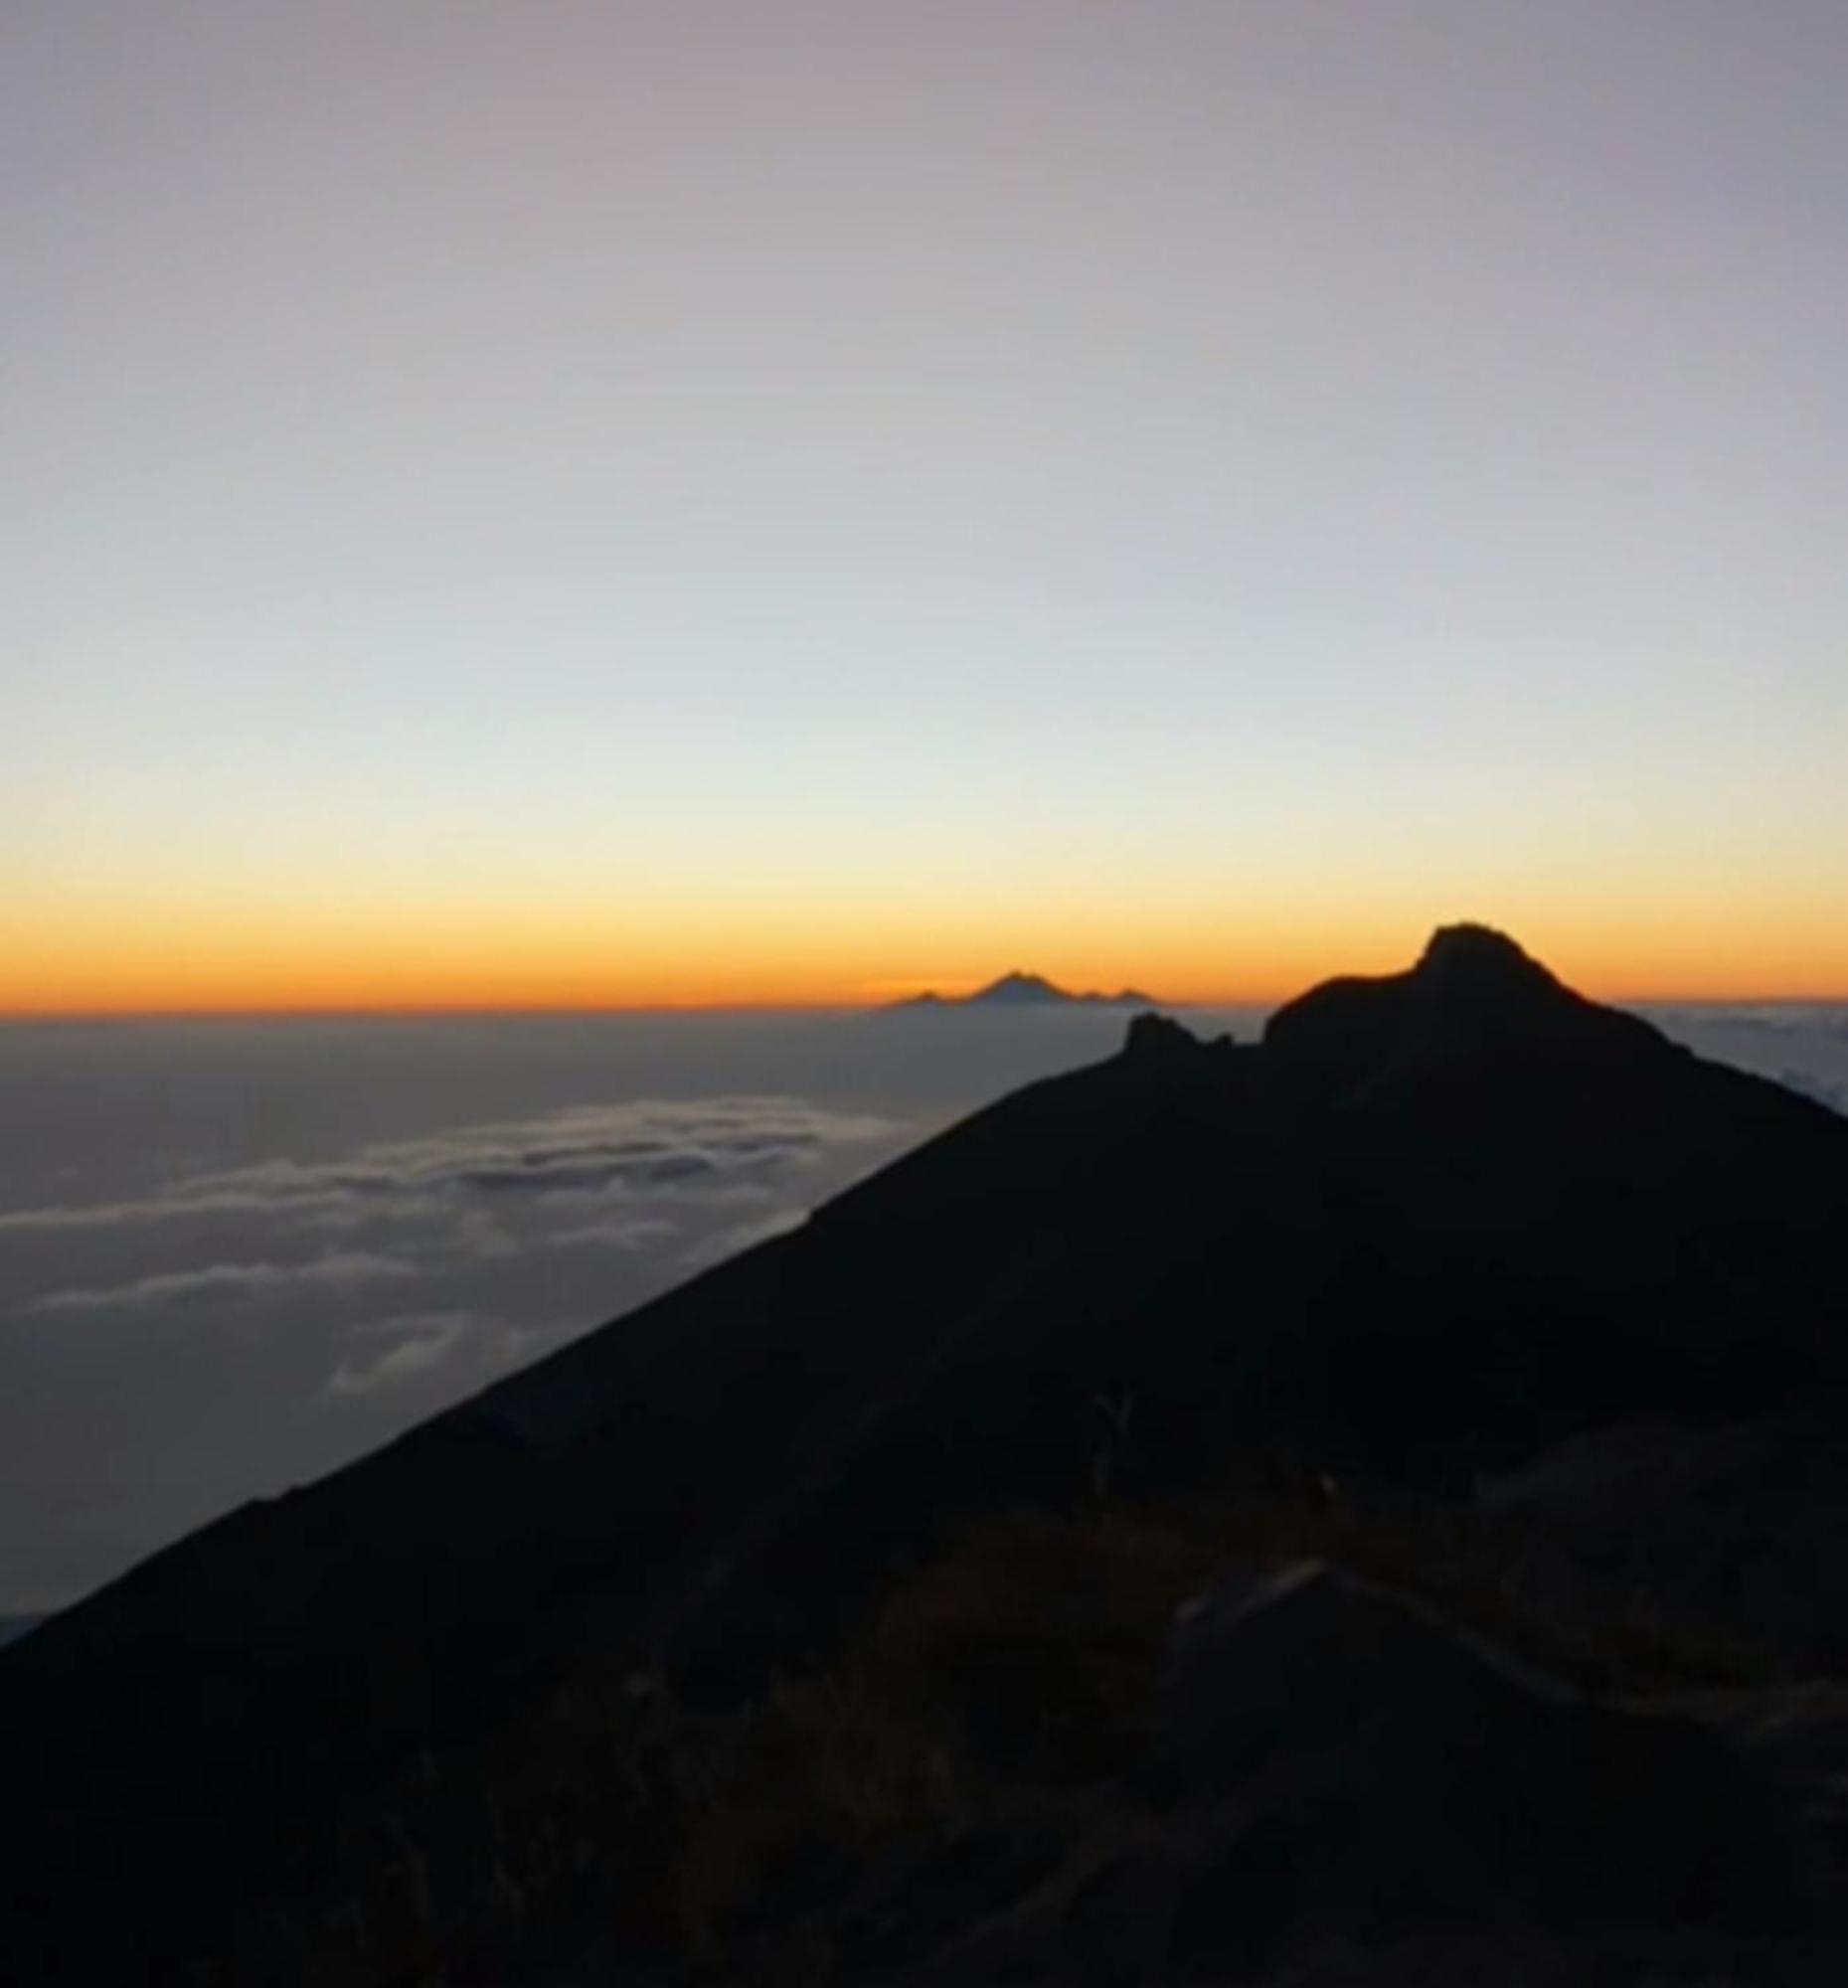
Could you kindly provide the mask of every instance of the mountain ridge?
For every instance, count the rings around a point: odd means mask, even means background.
[[[478,1395],[319,1484],[241,1508],[0,1654],[1,1817],[58,1937],[109,1938],[80,1908],[105,1869],[132,1868],[121,1935],[184,1959],[213,1943],[183,1881],[196,1864],[258,1900],[318,1881],[302,1870],[427,1758],[471,1757],[598,1675],[695,1703],[735,1706],[848,1647],[895,1584],[998,1512],[1085,1510],[1101,1494],[1140,1512],[1258,1494],[1263,1484],[1375,1483],[1451,1503],[1558,1443],[1641,1413],[1738,1418],[1848,1385],[1848,1280],[1837,1244],[1848,1196],[1848,1123],[1771,1083],[1691,1057],[1647,1024],[1581,999],[1499,934],[1462,926],[1439,933],[1406,974],[1325,982],[1275,1014],[1259,1045],[1203,1041],[1169,1018],[1137,1016],[1116,1056],[1000,1098],[820,1208],[801,1230],[738,1256]]]

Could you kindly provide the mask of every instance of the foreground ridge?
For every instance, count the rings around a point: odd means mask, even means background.
[[[1848,1575],[1829,1554],[1756,1551],[1848,1517],[1848,1121],[1776,1085],[1694,1058],[1638,1019],[1585,1000],[1490,926],[1446,925],[1402,974],[1329,980],[1276,1011],[1259,1043],[1204,1042],[1171,1018],[1137,1014],[1116,1057],[1004,1097],[825,1206],[801,1229],[721,1265],[304,1490],[242,1507],[0,1653],[1,1844],[24,1905],[0,1929],[10,1979],[320,1982],[776,1979],[825,1946],[843,1982],[917,1979],[1065,1978],[1085,1950],[1099,1982],[1320,1980],[1328,1951],[1428,1950],[1426,1979],[1535,1979],[1608,1945],[1616,1978],[1680,1979],[1694,1899],[1709,1952],[1756,1981],[1799,1948],[1833,1953],[1829,1844],[1777,1788],[1808,1772],[1813,1704],[1763,1753],[1770,1714],[1686,1712],[1693,1688],[1763,1694],[1848,1666]],[[1486,1778],[1545,1824],[1529,1872],[1481,1861],[1466,1796],[1418,1797],[1420,1747],[1482,1749]],[[1321,1758],[1368,1795],[1337,1813],[1305,1792],[1286,1827],[1256,1798]],[[1305,1719],[1267,1768],[1257,1676],[1314,1680]],[[1237,1687],[1188,1698],[1185,1622],[1212,1618]],[[1595,1762],[1612,1747],[1632,1765],[1634,1859],[1596,1834],[1616,1797]],[[1173,1932],[1172,1965],[1100,1939],[1122,1914]],[[1369,1916],[1367,1873],[1396,1854],[1401,1917]],[[1214,1781],[1187,1788],[1164,1734],[1204,1750],[1214,1721]],[[1204,1926],[1183,1866],[1238,1902]],[[1459,1934],[1446,1856],[1485,1902]],[[1215,1836],[1198,1805],[1238,1804],[1249,1825]],[[1233,1568],[1270,1599],[1228,1615]],[[1486,1683],[1468,1665],[1489,1645],[1519,1653]],[[1139,1862],[1120,1848],[1145,1823],[1167,1849]],[[1385,1723],[1406,1733],[1391,1759],[1364,1738]],[[1314,1566],[1274,1592],[1266,1569]]]

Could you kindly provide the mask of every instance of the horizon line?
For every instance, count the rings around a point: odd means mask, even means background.
[[[516,1019],[671,1016],[869,1015],[909,1004],[916,995],[802,1000],[712,1000],[612,1002],[430,1002],[247,1004],[0,1009],[0,1027],[17,1027],[145,1022],[217,1021]],[[1289,993],[1219,993],[1175,999],[1152,997],[1145,1003],[1119,1003],[1113,995],[1097,1000],[1076,995],[1069,1002],[986,1010],[1014,1015],[1136,1009],[1141,1012],[1191,1011],[1281,1006],[1324,982],[1314,981]],[[1707,993],[1658,990],[1595,995],[1575,988],[1587,998],[1615,1007],[1682,1005],[1722,1008],[1848,1005],[1848,991]],[[959,996],[945,996],[943,1006],[983,1008]]]

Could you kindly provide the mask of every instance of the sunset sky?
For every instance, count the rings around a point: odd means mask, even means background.
[[[0,235],[10,278],[0,340],[7,475],[0,489],[0,1012],[849,1002],[1030,967],[1083,986],[1131,982],[1175,998],[1269,998],[1328,971],[1400,966],[1439,920],[1492,919],[1593,993],[1848,998],[1848,10],[1837,0],[654,0],[12,1],[0,26]]]

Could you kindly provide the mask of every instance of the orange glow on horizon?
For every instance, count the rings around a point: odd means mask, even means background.
[[[1074,991],[1141,988],[1160,1000],[1199,1006],[1277,1003],[1336,973],[1388,974],[1412,963],[1434,924],[1475,916],[1498,924],[1571,985],[1603,1000],[1848,1000],[1848,937],[1825,937],[1796,909],[1727,925],[1673,916],[1562,911],[1551,906],[1383,907],[1347,916],[1285,905],[1216,920],[1195,907],[1141,905],[789,909],[732,904],[642,917],[496,904],[414,913],[388,906],[309,916],[111,907],[111,914],[40,920],[0,958],[0,1016],[11,1020],[139,1016],[860,1008],[926,990],[962,994],[1014,968],[1039,973]]]

